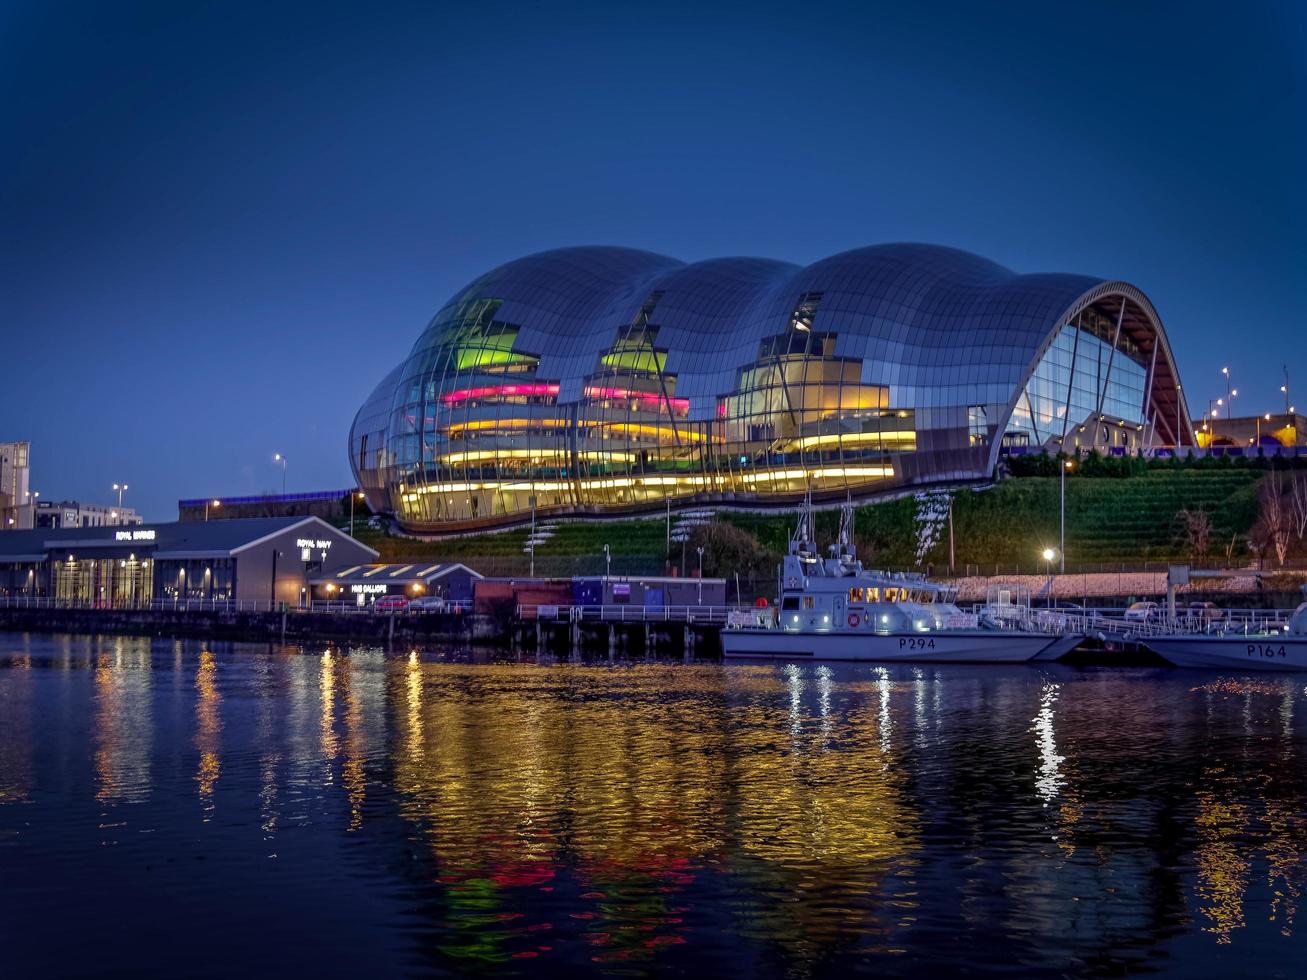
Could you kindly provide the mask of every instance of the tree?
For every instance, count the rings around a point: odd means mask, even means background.
[[[704,547],[703,566],[706,575],[725,577],[738,573],[742,579],[767,578],[774,575],[779,556],[762,545],[754,535],[726,521],[715,520],[695,527],[689,542],[691,548]]]
[[[1295,539],[1301,543],[1307,534],[1307,471],[1295,470],[1290,479],[1290,511],[1291,523]]]
[[[1283,565],[1286,559],[1293,529],[1290,504],[1284,492],[1284,482],[1280,469],[1272,470],[1263,478],[1259,492],[1259,517],[1252,533],[1261,546],[1260,551],[1274,550],[1278,564]]]
[[[1192,559],[1206,558],[1209,550],[1212,527],[1210,516],[1202,509],[1186,509],[1177,512],[1176,518],[1180,525],[1180,533],[1185,550]]]

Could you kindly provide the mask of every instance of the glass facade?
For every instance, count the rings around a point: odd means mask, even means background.
[[[414,530],[505,522],[527,513],[617,511],[678,502],[749,502],[826,495],[989,475],[1002,442],[1044,443],[1068,416],[1080,420],[1101,413],[1138,426],[1150,412],[1144,389],[1160,383],[1149,371],[1162,339],[1151,305],[1132,287],[1068,275],[1020,276],[969,253],[929,246],[892,244],[845,253],[804,268],[764,259],[724,259],[685,265],[670,258],[622,248],[567,248],[512,262],[471,283],[436,314],[406,359],[383,379],[358,414],[350,432],[349,460],[374,509],[389,511]],[[1176,417],[1190,425],[1173,384]],[[1175,377],[1167,352],[1162,386]]]
[[[1127,336],[1119,336],[1113,321],[1091,308],[1081,312],[1075,324],[1064,324],[1027,383],[1011,414],[1003,439],[1010,445],[1025,445],[1056,449],[1115,448],[1136,449],[1143,445],[1148,362],[1138,345]]]

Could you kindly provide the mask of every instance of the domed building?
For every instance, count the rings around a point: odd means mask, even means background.
[[[888,244],[846,252],[803,267],[767,259],[727,258],[689,264],[649,252],[613,247],[562,248],[510,262],[471,282],[438,312],[405,359],[382,380],[357,415],[349,436],[350,463],[372,509],[391,513],[410,531],[437,531],[514,522],[528,514],[611,513],[694,504],[756,506],[797,502],[808,489],[819,500],[990,477],[1002,451],[1044,448],[1127,452],[1153,445],[1191,445],[1193,431],[1169,343],[1153,305],[1130,284],[1071,274],[1021,275],[964,251],[918,244]]]

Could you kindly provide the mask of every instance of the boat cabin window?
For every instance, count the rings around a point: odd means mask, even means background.
[[[865,590],[861,587],[850,587],[848,594],[848,601],[851,603],[861,603],[865,601]]]
[[[876,602],[880,601],[880,591],[879,587],[868,587],[866,590],[867,600],[870,602]]]
[[[886,588],[884,591],[884,601],[892,603],[899,601],[899,590],[896,588]]]
[[[788,596],[782,598],[782,610],[795,610],[799,609],[799,597],[795,596]]]
[[[805,595],[803,598],[803,609],[810,609],[814,608],[814,597],[810,595]]]

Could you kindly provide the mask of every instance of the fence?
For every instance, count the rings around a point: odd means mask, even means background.
[[[391,608],[377,608],[373,605],[359,606],[351,602],[316,600],[309,606],[304,607],[288,604],[254,600],[156,599],[148,602],[113,604],[106,601],[79,601],[47,597],[0,596],[0,609],[88,610],[110,612],[152,611],[246,613],[273,613],[285,611],[290,614],[375,615],[415,616],[422,615],[459,615],[472,612],[471,601],[448,601],[438,608],[408,605]]]
[[[613,604],[597,605],[563,605],[521,604],[516,607],[517,618],[525,620],[542,620],[564,622],[671,622],[712,625],[725,624],[732,613],[743,613],[751,611],[746,607],[701,605],[648,607],[636,605]]]

